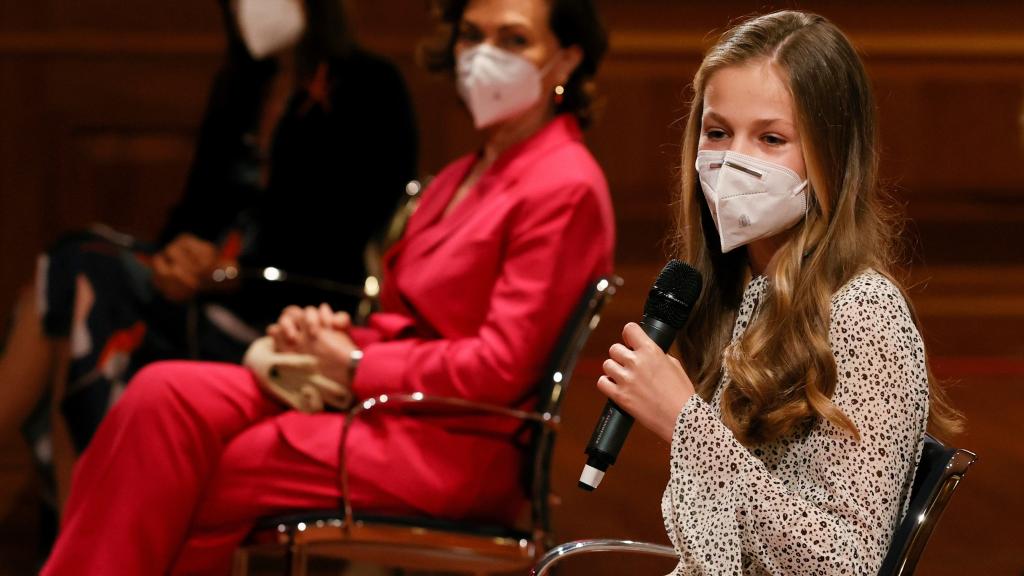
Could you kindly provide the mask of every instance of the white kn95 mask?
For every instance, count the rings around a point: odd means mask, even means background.
[[[807,205],[806,193],[808,181],[782,165],[730,151],[698,151],[696,167],[702,190],[719,233],[722,252],[725,253],[756,240],[774,235],[793,226],[805,216]]]
[[[294,45],[299,41],[306,29],[306,20],[304,6],[302,0],[232,0],[232,6],[240,35],[250,54],[256,61],[279,53]]]
[[[531,62],[520,55],[484,43],[465,49],[459,56],[457,63],[457,90],[469,109],[476,128],[483,128],[512,117],[529,108],[541,98],[541,84],[543,76],[552,64],[548,64],[542,71]]]

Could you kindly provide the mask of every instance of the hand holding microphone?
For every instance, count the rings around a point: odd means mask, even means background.
[[[671,442],[678,414],[694,392],[694,388],[680,362],[674,357],[667,354],[645,334],[641,326],[631,322],[623,328],[623,341],[612,346],[603,367],[605,374],[598,380],[598,388],[622,410],[666,442]]]
[[[697,271],[674,259],[666,265],[651,289],[644,307],[644,315],[640,325],[629,323],[623,331],[624,345],[614,344],[604,367],[606,374],[599,381],[598,387],[610,398],[587,446],[588,459],[580,478],[579,487],[590,491],[598,486],[609,466],[614,464],[633,422],[634,418],[613,401],[617,399],[646,426],[667,439],[671,438],[676,415],[693,392],[693,387],[679,362],[666,354],[678,330],[684,326],[701,290],[701,277]]]

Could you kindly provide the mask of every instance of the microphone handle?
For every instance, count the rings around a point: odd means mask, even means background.
[[[617,406],[613,401],[608,400],[599,422],[594,431],[585,452],[589,455],[588,466],[604,471],[609,466],[614,464],[634,422],[634,418]],[[667,351],[671,346],[677,331],[669,325],[655,318],[644,316],[640,323],[645,332],[663,351]]]
[[[588,456],[587,465],[603,471],[616,462],[617,457],[634,422],[634,418],[619,407],[613,401],[608,400],[602,413],[601,419],[595,429],[585,451]]]
[[[660,347],[662,351],[667,353],[673,342],[677,333],[677,329],[655,318],[644,316],[640,323],[646,334]]]

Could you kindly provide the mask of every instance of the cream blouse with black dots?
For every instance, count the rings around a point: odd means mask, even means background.
[[[832,297],[829,337],[839,373],[832,401],[858,426],[861,442],[825,420],[776,441],[748,447],[739,444],[719,417],[722,388],[729,385],[728,374],[724,374],[711,404],[694,395],[678,416],[671,451],[670,478],[661,503],[666,529],[681,559],[673,574],[876,575],[896,526],[904,514],[923,443],[928,410],[928,384],[924,346],[900,290],[885,277],[871,270],[860,273]],[[753,279],[745,289],[733,332],[733,342],[741,336],[766,293],[769,282],[762,276]]]

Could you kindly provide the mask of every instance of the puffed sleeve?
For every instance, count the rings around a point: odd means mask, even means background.
[[[601,192],[588,185],[580,185],[559,190],[540,190],[521,206],[511,223],[499,275],[490,297],[487,314],[477,333],[469,337],[454,339],[406,338],[378,343],[367,347],[353,383],[357,397],[396,392],[421,392],[507,405],[522,401],[538,377],[563,325],[586,287],[597,275],[610,271],[613,230],[601,203]]]
[[[826,421],[818,421],[808,432],[782,445],[785,455],[779,466],[789,466],[787,483],[780,480],[780,469],[767,470],[756,447],[751,451],[739,444],[709,405],[694,395],[679,415],[672,446],[670,479],[662,505],[667,530],[681,558],[676,574],[738,574],[752,570],[776,574],[877,574],[897,522],[905,510],[907,495],[920,454],[927,415],[928,384],[923,345],[899,289],[878,274],[870,273],[860,276],[833,298],[830,337],[839,377],[833,401],[858,426],[860,441]]]

